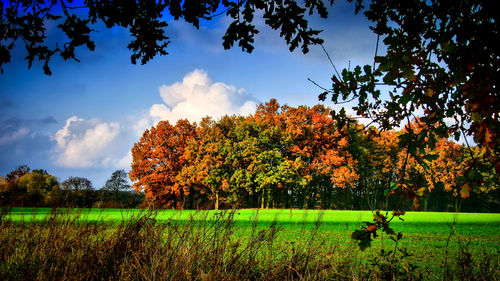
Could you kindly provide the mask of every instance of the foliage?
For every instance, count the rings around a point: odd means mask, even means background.
[[[129,208],[139,206],[142,201],[142,195],[130,192],[130,185],[127,184],[126,173],[122,170],[115,171],[105,187],[99,190],[94,189],[90,180],[82,177],[70,177],[61,183],[58,182],[55,176],[49,174],[47,171],[39,169],[31,170],[28,166],[22,165],[13,170],[4,177],[0,177],[0,206],[9,206],[13,207],[20,206],[40,207],[44,206],[55,207],[91,207],[95,206],[104,207],[125,207]]]
[[[323,188],[323,196],[327,199],[327,189],[353,187],[357,177],[355,170],[356,161],[352,159],[347,149],[348,140],[336,131],[327,109],[322,106],[295,108],[279,105],[274,99],[270,102],[260,105],[255,115],[244,118],[224,117],[218,123],[206,117],[199,126],[189,124],[185,121],[186,126],[190,126],[185,135],[177,134],[174,127],[165,122],[161,122],[150,130],[146,131],[141,139],[133,148],[133,163],[130,175],[136,190],[145,190],[146,199],[160,207],[183,207],[186,199],[192,208],[192,200],[196,197],[201,200],[205,197],[214,202],[212,206],[218,208],[220,200],[241,207],[255,207],[260,203],[261,207],[289,207],[296,206],[300,208],[311,206],[322,196],[317,188]]]
[[[196,125],[191,124],[186,120],[179,120],[175,126],[171,125],[168,121],[162,121],[150,129],[145,131],[139,142],[135,144],[132,149],[133,163],[129,174],[130,178],[134,182],[132,187],[138,192],[144,192],[146,196],[147,204],[152,207],[171,206],[178,208],[182,207],[182,200],[184,192],[181,184],[175,180],[185,163],[184,151],[189,141],[194,137]]]
[[[103,189],[110,190],[108,191],[116,192],[129,189],[131,187],[128,183],[128,177],[126,172],[122,169],[121,170],[117,170],[112,173],[111,177],[107,180]]]
[[[137,207],[142,203],[140,199],[141,196],[135,192],[130,190],[131,186],[128,180],[128,176],[124,169],[120,169],[122,170],[117,170],[112,173],[110,178],[106,182],[105,184],[100,190],[96,191],[97,195],[97,201],[92,206],[103,208],[126,208]]]
[[[493,164],[496,174],[500,173],[499,148],[499,96],[498,92],[499,56],[495,38],[499,39],[498,16],[491,1],[482,0],[438,1],[372,1],[366,8],[361,0],[355,1],[356,13],[361,11],[373,23],[372,30],[378,35],[374,65],[357,66],[353,69],[346,69],[332,76],[332,88],[318,96],[323,101],[329,94],[334,102],[358,101],[354,109],[359,116],[369,118],[384,131],[400,126],[402,122],[410,123],[417,110],[422,111],[418,133],[409,126],[407,131],[399,136],[402,147],[425,168],[426,148],[434,149],[438,139],[453,135],[457,141],[462,135],[473,136],[487,162]],[[255,16],[262,16],[268,26],[279,31],[292,51],[299,47],[306,53],[309,45],[322,43],[318,30],[309,28],[307,15],[318,15],[323,18],[328,17],[327,6],[323,1],[309,0],[302,3],[295,1],[208,1],[201,3],[194,1],[129,1],[125,3],[117,1],[85,1],[83,6],[65,0],[59,1],[11,1],[1,7],[0,67],[10,61],[10,52],[19,41],[25,42],[29,67],[35,59],[43,61],[45,73],[50,74],[48,63],[52,55],[59,54],[65,59],[75,59],[75,47],[84,46],[93,51],[95,44],[91,39],[92,25],[102,21],[109,28],[120,26],[128,29],[133,38],[128,47],[132,52],[132,63],[139,61],[144,64],[155,56],[167,54],[166,49],[170,42],[165,33],[166,19],[183,20],[198,28],[202,20],[211,20],[216,16],[224,14],[232,20],[223,38],[223,48],[230,48],[237,42],[243,51],[251,52],[255,34],[259,32],[253,23]],[[463,175],[463,188],[460,192],[464,198],[471,189],[479,189],[484,185],[477,175],[491,171],[472,155],[465,163],[471,170]],[[46,26],[55,23],[69,41],[54,47],[47,46]],[[413,199],[419,192],[405,187],[411,179],[401,173],[396,181],[400,191]],[[262,170],[259,177],[261,190],[270,183],[277,184],[276,178],[269,178],[267,170]],[[338,114],[333,112],[339,128],[345,126],[345,109]],[[379,38],[387,48],[385,54],[378,54]],[[382,93],[380,85],[385,85],[386,93]],[[266,157],[278,154],[271,152]],[[291,167],[289,162],[282,167]],[[401,167],[406,168],[406,160]]]
[[[400,146],[401,139],[410,129],[417,135],[423,130],[418,126],[418,119],[401,131],[380,131],[372,127],[365,129],[360,124],[352,123],[339,129],[338,123],[330,114],[330,109],[320,105],[312,107],[302,106],[297,108],[279,104],[273,99],[259,106],[255,114],[244,117],[226,116],[217,121],[207,117],[198,125],[182,121],[175,126],[162,122],[147,131],[133,149],[133,163],[130,175],[136,190],[144,190],[149,203],[157,207],[190,208],[274,208],[371,209],[402,210],[407,209],[459,210],[463,199],[474,196],[474,204],[482,205],[477,194],[492,192],[481,198],[494,198],[498,188],[497,175],[486,158],[480,163],[489,168],[481,174],[482,188],[470,188],[466,184],[467,173],[471,173],[466,162],[469,149],[478,152],[477,148],[461,146],[445,138],[437,139],[434,149],[426,148],[422,157],[408,153],[408,149]],[[493,202],[484,205],[483,210],[498,210],[498,204]],[[178,131],[179,125],[188,129]]]
[[[31,170],[27,165],[21,165],[6,175],[7,176],[0,181],[0,205],[5,206],[44,206],[47,202],[47,198],[54,189],[58,188],[58,183],[55,177],[49,174],[44,170]]]
[[[384,55],[376,54],[373,65],[357,66],[352,69],[346,69],[332,76],[332,88],[321,94],[319,99],[324,100],[329,94],[333,102],[357,101],[357,105],[353,108],[358,116],[370,119],[383,130],[391,130],[405,122],[409,123],[417,114],[421,116],[418,120],[419,129],[417,133],[411,129],[401,136],[402,144],[412,156],[418,160],[426,155],[424,151],[427,147],[434,148],[439,138],[446,138],[451,135],[458,141],[460,137],[472,136],[479,147],[485,151],[483,156],[491,163],[496,163],[496,172],[500,174],[499,153],[500,132],[498,83],[499,79],[499,51],[495,42],[500,37],[498,15],[494,10],[492,1],[398,1],[372,1],[367,8],[363,7],[362,1],[357,1],[357,11],[364,11],[365,16],[373,22],[372,31],[380,37],[387,49]],[[475,160],[464,162],[480,173],[482,169]],[[478,180],[467,178],[466,190],[473,184],[478,185]]]
[[[121,27],[128,29],[132,39],[127,47],[132,51],[131,60],[134,64],[140,61],[143,65],[156,56],[168,54],[166,50],[170,42],[166,32],[169,19],[184,20],[198,29],[201,21],[210,20],[219,15],[225,14],[232,21],[222,39],[224,48],[229,50],[236,42],[245,52],[252,52],[254,37],[259,32],[253,23],[256,16],[261,16],[269,27],[280,31],[280,36],[284,38],[291,51],[299,47],[306,54],[310,45],[324,42],[318,36],[320,31],[309,28],[306,16],[314,13],[326,19],[328,13],[324,2],[319,0],[310,0],[300,3],[293,1],[213,1],[157,1],[153,0],[143,1],[112,1],[90,0],[82,3],[65,0],[57,1],[8,1],[0,7],[0,68],[3,73],[3,65],[11,61],[11,51],[16,44],[23,43],[28,54],[26,59],[30,68],[35,58],[42,62],[45,74],[51,75],[49,63],[53,55],[59,55],[65,60],[71,59],[79,61],[74,52],[79,47],[85,47],[92,52],[96,46],[91,36],[97,23],[104,23],[106,28]],[[48,42],[47,29],[51,26],[57,26],[60,36],[54,46]]]

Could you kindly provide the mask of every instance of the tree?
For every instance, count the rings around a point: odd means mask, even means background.
[[[52,57],[58,54],[65,60],[72,59],[78,61],[75,55],[76,48],[83,46],[92,51],[97,47],[91,37],[95,24],[102,23],[108,28],[121,27],[128,29],[133,38],[127,47],[132,51],[131,60],[135,65],[139,60],[143,65],[157,55],[166,55],[170,41],[165,33],[168,19],[182,19],[199,29],[200,21],[209,20],[224,14],[232,20],[223,38],[223,47],[229,50],[236,42],[245,52],[252,52],[254,37],[259,32],[252,23],[255,16],[262,16],[268,26],[281,32],[291,51],[299,47],[307,54],[309,45],[324,42],[317,36],[321,31],[309,29],[306,14],[318,14],[325,19],[327,15],[326,7],[322,0],[308,0],[300,4],[294,1],[262,1],[258,0],[246,1],[182,1],[178,0],[168,1],[147,0],[123,1],[88,0],[83,3],[65,0],[25,1],[9,1],[0,7],[0,71],[4,64],[10,62],[11,57],[10,53],[16,44],[23,43],[28,54],[26,58],[30,68],[35,58],[44,63],[43,69],[46,74],[51,75],[49,64]],[[64,38],[53,46],[49,46],[46,30],[49,25],[55,25],[60,31],[60,38]]]
[[[434,147],[438,138],[454,136],[457,141],[462,136],[473,136],[476,143],[481,147],[487,149],[485,155],[492,163],[496,163],[496,171],[500,172],[499,156],[500,128],[500,95],[498,91],[498,84],[500,80],[500,50],[495,42],[500,39],[499,16],[495,11],[492,1],[422,1],[418,0],[406,1],[372,1],[366,10],[362,5],[362,1],[357,1],[357,11],[363,10],[366,17],[373,22],[372,31],[382,39],[387,49],[386,54],[376,54],[373,65],[357,66],[353,69],[346,69],[332,76],[332,88],[322,93],[319,97],[323,101],[329,94],[333,102],[357,101],[357,105],[353,108],[360,117],[369,118],[383,130],[389,130],[413,119],[417,110],[423,111],[419,120],[421,129],[418,135],[410,130],[400,137],[405,140],[403,145],[413,157],[421,158],[419,150],[428,146]],[[380,85],[384,85],[388,96],[381,91]],[[337,117],[345,117],[345,111],[341,111]]]
[[[94,190],[91,181],[86,178],[82,177],[69,177],[69,178],[61,183],[61,185],[62,189],[66,190],[70,190],[78,192],[83,191],[90,190]]]
[[[2,204],[4,205],[23,206],[27,200],[26,195],[26,191],[25,187],[18,184],[18,179],[30,172],[30,168],[26,165],[20,165],[15,169],[7,174],[4,179],[4,182],[2,190]]]
[[[7,174],[5,180],[8,181],[12,181],[30,172],[30,168],[26,165],[20,165],[15,169]]]
[[[229,186],[229,179],[231,175],[231,168],[226,160],[228,152],[226,148],[227,143],[226,138],[221,129],[210,117],[204,117],[200,123],[200,125],[197,129],[196,137],[191,140],[185,149],[184,156],[186,163],[179,175],[178,180],[184,184],[187,190],[191,184],[196,186],[202,194],[206,193],[210,194],[209,198],[213,201],[215,210],[219,210],[219,202],[224,200],[223,193]],[[185,190],[189,193],[194,191]]]
[[[58,183],[56,178],[48,173],[47,171],[39,169],[31,170],[27,165],[21,165],[14,170],[8,173],[6,177],[2,177],[0,181],[0,205],[23,206],[41,206],[46,203],[47,195],[54,189],[58,188]]]
[[[123,191],[126,190],[130,189],[130,185],[128,183],[128,177],[126,172],[122,169],[121,170],[117,170],[113,172],[110,178],[106,182],[103,188],[110,191],[115,192]]]
[[[359,116],[370,118],[383,130],[388,130],[410,121],[416,110],[423,110],[421,121],[426,126],[421,135],[432,135],[425,144],[421,141],[426,138],[410,134],[406,139],[415,147],[434,146],[436,137],[447,137],[450,133],[458,139],[461,134],[473,136],[479,146],[486,149],[484,154],[495,166],[496,172],[500,172],[499,150],[500,135],[498,82],[500,73],[500,51],[496,43],[500,38],[499,17],[492,0],[452,0],[371,1],[367,8],[362,0],[347,0],[355,3],[356,13],[362,12],[373,24],[372,29],[387,47],[385,54],[376,53],[373,64],[344,70],[332,76],[332,88],[322,93],[319,98],[324,100],[329,94],[334,102],[357,101],[356,111]],[[322,0],[292,1],[276,1],[272,0],[222,1],[110,1],[88,0],[82,5],[65,0],[47,1],[10,1],[0,8],[0,68],[11,59],[10,53],[16,44],[23,42],[28,53],[27,58],[29,68],[35,59],[44,62],[44,72],[50,75],[49,60],[58,53],[62,58],[78,60],[75,56],[75,48],[85,45],[90,51],[96,47],[91,37],[94,23],[104,23],[108,29],[118,26],[128,29],[133,39],[128,46],[132,53],[131,59],[134,64],[138,61],[144,64],[157,55],[165,55],[170,40],[166,35],[167,20],[172,19],[176,20],[183,19],[199,29],[200,21],[209,20],[223,14],[232,20],[223,38],[223,45],[226,50],[236,43],[245,51],[252,52],[254,38],[259,32],[253,24],[255,16],[261,16],[269,27],[278,30],[292,51],[300,47],[305,54],[310,45],[322,43],[320,31],[309,28],[307,16],[314,15],[324,18],[328,17],[327,6]],[[46,31],[47,25],[56,25],[61,31],[64,40],[48,47]],[[389,86],[388,96],[378,87],[382,84]],[[408,151],[419,158],[415,149]],[[346,116],[342,110],[336,117]]]
[[[72,205],[76,207],[91,207],[95,200],[94,196],[95,194],[95,190],[90,180],[84,177],[70,177],[61,183],[61,188],[65,193],[65,203]]]
[[[45,203],[45,199],[48,193],[54,188],[58,186],[58,183],[55,177],[49,174],[44,170],[32,170],[34,171],[25,174],[17,179],[17,183],[22,189],[26,191],[27,204],[33,206],[39,206]]]
[[[125,191],[130,190],[131,186],[128,182],[128,177],[126,172],[122,168],[121,170],[117,170],[113,172],[111,176],[106,182],[100,192],[101,201],[106,197],[111,197],[111,200],[115,202],[118,206],[123,207],[121,193]]]
[[[150,129],[145,131],[139,142],[135,143],[132,149],[133,161],[129,175],[133,183],[133,188],[138,192],[144,191],[146,198],[146,203],[155,208],[166,207],[182,208],[182,203],[183,191],[182,186],[176,179],[181,170],[185,164],[184,151],[190,140],[195,136],[196,130],[196,124],[192,124],[186,120],[179,120],[175,126],[171,125],[168,121],[161,121]]]

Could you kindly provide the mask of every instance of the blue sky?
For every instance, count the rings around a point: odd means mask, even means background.
[[[6,65],[0,79],[0,174],[4,175],[19,165],[25,164],[34,169],[45,169],[62,181],[71,176],[82,176],[91,180],[96,188],[100,188],[115,169],[130,169],[130,150],[144,130],[160,120],[174,121],[180,118],[198,121],[201,115],[250,114],[257,104],[275,97],[280,104],[299,105],[312,105],[318,103],[317,96],[321,91],[306,79],[310,78],[328,88],[333,70],[320,46],[312,46],[306,56],[299,51],[291,53],[277,32],[265,27],[261,19],[256,19],[255,23],[260,31],[256,38],[254,53],[243,53],[237,46],[227,51],[222,48],[222,37],[229,23],[225,17],[219,17],[213,22],[203,23],[199,30],[181,21],[171,21],[165,31],[172,41],[168,48],[169,55],[155,58],[146,65],[134,65],[130,63],[130,53],[126,46],[129,40],[128,31],[120,28],[108,30],[95,26],[99,32],[92,34],[97,46],[94,52],[83,49],[76,51],[81,63],[56,59],[51,62],[52,76],[44,75],[40,65],[36,64],[28,71],[22,48],[14,49],[12,62]],[[335,3],[327,20],[313,19],[310,23],[312,28],[323,29],[324,44],[339,70],[349,65],[372,63],[376,39],[368,27],[368,23],[362,15],[355,16],[353,4]]]

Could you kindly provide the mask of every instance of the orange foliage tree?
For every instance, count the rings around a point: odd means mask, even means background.
[[[152,207],[174,207],[178,208],[182,207],[184,190],[176,179],[185,162],[184,151],[187,144],[195,135],[196,124],[192,124],[186,120],[179,120],[174,127],[167,121],[162,121],[150,129],[145,131],[139,142],[135,143],[132,149],[133,161],[129,175],[131,180],[134,182],[132,187],[138,192],[143,191],[146,196],[146,203]]]

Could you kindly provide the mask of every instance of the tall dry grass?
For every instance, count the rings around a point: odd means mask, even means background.
[[[464,254],[453,261],[449,257],[447,264],[451,266],[445,275],[436,276],[422,268],[417,268],[406,261],[403,255],[386,252],[368,259],[360,259],[360,251],[354,247],[342,247],[334,242],[329,242],[320,235],[320,218],[312,230],[301,230],[307,233],[301,241],[283,241],[278,238],[282,230],[274,223],[263,228],[255,221],[246,233],[237,227],[232,212],[222,213],[213,217],[199,214],[184,222],[158,222],[153,212],[145,212],[117,225],[83,222],[77,216],[55,210],[40,223],[32,223],[29,219],[19,222],[11,222],[3,209],[0,215],[0,280],[281,280],[411,280],[432,279],[499,280],[498,257],[490,258],[486,263],[474,264],[468,256],[466,246],[461,250]]]

